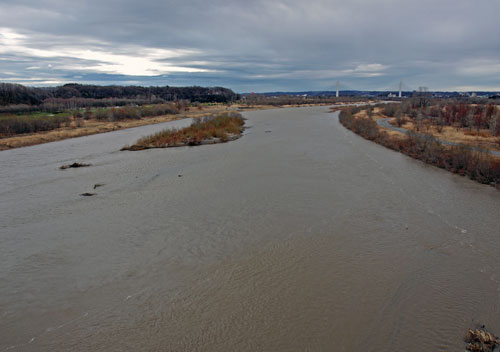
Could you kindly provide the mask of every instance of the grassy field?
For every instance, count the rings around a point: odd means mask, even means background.
[[[80,128],[86,120],[92,120],[105,121],[109,122],[131,120],[158,116],[179,114],[182,106],[178,106],[174,103],[166,103],[160,104],[137,106],[131,106],[104,108],[95,108],[77,109],[54,114],[41,112],[35,112],[21,115],[11,114],[0,115],[0,138],[4,137],[8,137],[20,134],[27,134],[53,130],[57,129],[64,125],[69,126],[73,124]]]

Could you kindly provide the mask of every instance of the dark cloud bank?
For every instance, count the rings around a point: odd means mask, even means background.
[[[240,92],[283,90],[334,90],[336,80],[340,80],[343,87],[351,89],[395,89],[401,79],[409,89],[424,85],[433,90],[500,90],[500,26],[497,18],[500,8],[500,2],[479,0],[403,1],[384,0],[370,1],[296,1],[197,1],[172,1],[90,0],[70,3],[62,0],[3,0],[0,4],[0,81],[36,85],[51,85],[72,82],[106,84],[173,85],[223,85]]]

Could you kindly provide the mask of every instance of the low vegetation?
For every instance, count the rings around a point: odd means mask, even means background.
[[[17,115],[11,114],[0,116],[0,137],[5,137],[23,134],[54,130],[63,126],[69,126],[72,124],[76,127],[81,127],[83,124],[83,120],[92,120],[113,122],[145,118],[166,115],[174,115],[180,112],[189,110],[188,105],[183,102],[178,102],[174,103],[167,103],[138,106],[131,106],[91,109],[91,108],[71,110],[66,112],[55,114],[34,113],[25,115]]]
[[[94,118],[98,120],[115,121],[121,121],[129,119],[137,119],[145,117],[150,117],[171,114],[178,114],[181,110],[187,108],[180,104],[168,103],[166,104],[161,104],[138,106],[115,107],[111,108],[103,108],[95,110],[86,109],[84,113],[83,117],[89,119]]]
[[[419,100],[413,99],[399,104],[388,104],[380,109],[381,114],[385,116],[394,118],[393,124],[416,132],[423,132],[437,136],[442,136],[451,137],[463,143],[472,145],[476,144],[477,147],[498,149],[500,146],[500,110],[495,103],[485,101],[472,103],[467,101],[458,101],[450,99],[446,100],[436,100],[423,103]]]
[[[347,128],[367,139],[376,142],[394,150],[410,156],[414,158],[461,175],[466,176],[481,183],[495,185],[498,189],[500,186],[500,159],[492,156],[488,153],[475,151],[463,146],[446,146],[439,142],[435,137],[428,135],[412,134],[408,135],[392,134],[380,128],[374,120],[368,116],[355,116],[356,113],[363,109],[362,107],[341,110],[339,117],[341,123]]]
[[[183,146],[192,146],[207,143],[220,143],[239,138],[244,128],[244,120],[240,113],[234,112],[224,112],[213,116],[209,116],[197,119],[188,127],[180,129],[167,129],[150,136],[144,137],[138,140],[134,145],[125,147],[121,150],[140,150],[152,148],[161,148]]]
[[[288,106],[305,106],[309,105],[334,104],[360,102],[367,102],[371,99],[365,97],[355,96],[347,96],[337,97],[329,95],[321,96],[322,95],[314,96],[281,95],[272,96],[274,95],[258,94],[244,95],[239,102],[243,107],[249,107],[262,105],[263,106],[271,106],[275,107]]]
[[[14,115],[0,116],[0,137],[9,136],[19,134],[33,133],[37,132],[53,130],[71,122],[70,114],[61,114],[63,115],[50,116],[44,115],[46,116],[28,115],[18,116]]]

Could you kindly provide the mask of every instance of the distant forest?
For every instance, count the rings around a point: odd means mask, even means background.
[[[98,100],[133,100],[145,102],[150,101],[157,102],[186,100],[192,102],[208,103],[213,102],[225,103],[234,101],[238,99],[239,95],[227,88],[219,87],[200,87],[196,86],[188,87],[175,87],[165,86],[161,87],[121,86],[105,86],[74,84],[66,84],[62,86],[37,88],[33,87],[28,87],[18,84],[4,83],[0,83],[0,106],[15,105],[23,105],[38,106],[51,101],[57,101],[69,99],[81,100],[85,99]]]

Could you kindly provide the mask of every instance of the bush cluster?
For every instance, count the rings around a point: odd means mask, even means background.
[[[198,145],[207,140],[218,138],[221,142],[225,142],[229,140],[230,136],[239,136],[243,130],[244,120],[240,113],[234,112],[226,112],[213,116],[209,116],[196,120],[188,127],[180,129],[167,129],[150,136],[144,137],[137,141],[137,143],[131,147],[125,147],[125,149],[137,150],[151,148],[162,148],[171,146],[186,145]]]
[[[142,117],[148,117],[159,116],[169,114],[178,114],[180,109],[177,104],[169,103],[164,104],[148,105],[135,107],[131,106],[122,107],[118,108],[115,107],[111,108],[106,108],[98,109],[94,111],[93,116],[98,120],[118,121],[122,120],[131,119],[138,119]]]
[[[61,127],[62,124],[68,123],[71,121],[69,116],[62,115],[56,116],[22,116],[8,115],[6,116],[0,116],[0,137],[11,136],[16,134],[31,133],[52,130]]]

